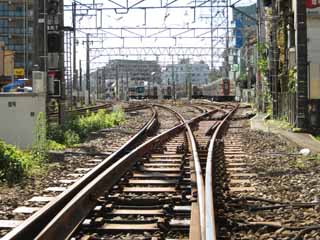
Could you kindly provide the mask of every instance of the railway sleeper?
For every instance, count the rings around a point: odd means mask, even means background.
[[[171,231],[182,231],[186,232],[189,231],[190,223],[190,219],[177,219],[175,218],[171,219],[167,219],[159,217],[154,219],[142,220],[120,220],[106,221],[102,218],[91,219],[87,219],[83,222],[82,227],[83,225],[84,230],[107,234],[114,233],[123,233],[121,234],[129,233],[133,233],[141,232],[139,233],[150,232],[158,232],[160,231],[165,233]]]

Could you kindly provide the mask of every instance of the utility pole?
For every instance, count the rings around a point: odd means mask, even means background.
[[[76,60],[76,43],[77,45],[76,36],[76,7],[77,3],[76,2],[72,2],[72,14],[73,32],[73,87],[74,91],[77,91],[77,97],[76,102],[78,102],[80,94],[79,91],[79,86],[77,77]]]
[[[210,16],[211,22],[210,21],[211,35],[211,40],[210,38],[211,46],[211,71],[213,68],[213,60],[214,56],[213,45],[213,0],[210,0],[210,10],[211,18]]]
[[[123,100],[124,98],[124,81],[123,76],[124,78],[123,73],[123,71],[121,71],[121,93],[120,100]]]
[[[58,15],[60,30],[59,29],[60,43],[59,62],[60,75],[61,87],[61,96],[59,102],[59,120],[62,124],[65,120],[65,107],[66,97],[66,93],[65,88],[66,90],[66,85],[64,73],[64,32],[63,28],[64,24],[64,1],[62,0],[59,3],[59,8]],[[47,44],[47,39],[46,42]]]
[[[86,85],[88,93],[88,100],[89,106],[91,103],[91,94],[90,77],[90,52],[89,43],[90,37],[88,33],[86,35]]]
[[[128,66],[126,66],[126,101],[130,100],[129,99],[128,93],[129,89],[129,77],[128,70]]]
[[[83,61],[79,60],[79,89],[81,93],[83,89],[82,88],[82,62]]]
[[[229,73],[229,0],[227,0],[227,5],[226,10],[227,12],[226,17],[227,21],[226,36],[226,55],[225,59],[226,63],[225,71],[225,75],[228,79]]]
[[[263,110],[263,103],[262,86],[262,78],[261,73],[259,69],[259,67],[257,67],[256,79],[257,87],[256,85],[257,97],[257,107],[259,112],[262,112]],[[261,38],[261,0],[257,0],[257,36],[258,48],[260,48],[262,43]],[[257,59],[258,63],[261,57],[260,54],[261,54],[259,50],[257,52]]]
[[[174,73],[175,75],[174,68],[174,57],[172,54],[172,89],[173,89],[172,93],[172,97],[175,102],[176,99],[176,95],[175,84],[175,80]]]
[[[119,100],[119,65],[120,64],[116,63],[116,91],[115,96],[116,94],[116,100]]]
[[[277,36],[277,22],[278,18],[277,17],[276,0],[272,0],[272,39],[270,55],[271,63],[271,72],[272,96],[273,106],[272,110],[273,118],[277,118],[278,114],[278,63],[278,57]]]

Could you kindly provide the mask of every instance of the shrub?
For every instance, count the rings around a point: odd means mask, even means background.
[[[27,165],[30,159],[30,156],[18,150],[13,146],[6,144],[2,141],[0,141],[0,180],[3,181],[7,181],[10,183],[19,182],[25,174],[24,167],[27,167]]]
[[[67,146],[72,146],[76,144],[80,143],[80,137],[77,133],[70,129],[68,130],[64,133],[64,144]]]
[[[65,150],[66,146],[57,142],[53,140],[47,140],[48,148],[50,150],[57,150],[57,151],[61,150]]]
[[[46,158],[47,154],[48,147],[47,142],[47,132],[46,117],[44,113],[40,112],[37,117],[36,126],[34,132],[34,137],[31,154],[37,161],[41,162]]]
[[[96,113],[92,113],[88,112],[83,116],[69,116],[65,123],[61,126],[55,125],[49,126],[48,131],[48,139],[55,141],[56,143],[63,144],[69,146],[79,143],[85,140],[90,132],[101,130],[100,129],[112,127],[119,124],[123,122],[125,118],[124,113],[121,108],[116,108],[112,113],[108,113],[104,110],[100,110]]]

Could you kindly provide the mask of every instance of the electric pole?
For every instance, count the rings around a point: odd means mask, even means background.
[[[214,56],[213,45],[213,0],[210,0],[210,16],[211,14],[210,18],[211,22],[210,20],[211,36],[210,42],[211,44],[211,71],[213,68],[213,60]]]
[[[226,11],[227,11],[226,16],[227,23],[226,36],[226,55],[225,59],[226,63],[225,70],[225,77],[229,78],[229,0],[226,0],[227,4]]]
[[[77,97],[76,102],[78,102],[80,94],[79,91],[79,86],[77,77],[76,60],[76,43],[77,45],[76,36],[76,7],[77,3],[76,2],[72,2],[72,14],[73,32],[73,87],[74,91],[73,92],[77,91]]]
[[[79,60],[79,89],[81,93],[83,89],[82,88],[82,62],[83,61]]]
[[[259,112],[263,111],[263,101],[264,101],[262,93],[262,78],[261,73],[259,67],[257,67],[256,79],[257,85],[256,83],[257,99],[256,99],[258,110]],[[262,56],[261,55],[259,48],[261,48],[262,41],[261,38],[261,0],[257,0],[257,40],[258,44],[257,59],[258,63]]]
[[[174,100],[176,100],[176,96],[175,83],[175,78],[174,74],[175,76],[174,67],[174,57],[172,54],[172,91],[173,89],[172,94],[173,101]]]
[[[86,35],[86,86],[88,93],[88,103],[90,106],[91,102],[91,94],[90,77],[90,52],[89,43],[90,37],[88,33]]]

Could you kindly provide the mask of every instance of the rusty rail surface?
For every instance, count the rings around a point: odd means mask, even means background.
[[[227,129],[228,120],[238,108],[238,105],[231,109],[230,111],[224,118],[215,128],[215,130],[211,138],[210,143],[208,148],[208,152],[206,165],[205,186],[205,190],[206,194],[205,199],[205,214],[206,212],[205,221],[205,225],[206,239],[215,240],[217,239],[216,225],[215,222],[214,199],[214,184],[213,186],[214,179],[213,172],[214,162],[213,156],[214,152],[214,148],[217,142],[218,138],[222,136]]]
[[[54,216],[58,214],[72,199],[75,196],[86,186],[94,179],[102,173],[119,159],[124,156],[127,152],[135,147],[142,142],[143,138],[147,135],[149,130],[150,131],[157,126],[157,114],[154,108],[151,108],[153,112],[151,119],[143,126],[141,130],[137,133],[115,152],[113,153],[98,165],[91,170],[78,181],[75,183],[67,190],[58,196],[56,200],[50,202],[30,217],[23,222],[22,224],[15,228],[3,237],[2,240],[17,240],[34,239],[45,226],[52,220]],[[55,237],[51,239],[62,239],[60,238],[55,238]]]
[[[206,222],[205,195],[204,175],[203,175],[199,158],[197,149],[197,145],[193,134],[191,129],[189,125],[193,124],[198,121],[199,121],[204,117],[212,114],[220,110],[216,109],[209,112],[205,113],[198,117],[196,117],[188,121],[186,121],[182,115],[178,113],[177,113],[182,120],[186,127],[191,145],[192,150],[192,154],[195,170],[196,181],[197,189],[197,195],[199,207],[199,216],[200,236],[202,240],[206,239]],[[155,103],[155,106],[164,107],[161,105],[156,105]],[[169,110],[173,111],[173,110],[169,108]]]
[[[197,121],[208,115],[210,113],[205,113],[198,117],[186,122],[181,118],[181,123],[143,143],[109,167],[97,177],[93,180],[72,199],[54,218],[41,232],[35,239],[43,239],[47,240],[54,239],[65,239],[71,236],[84,218],[86,217],[96,203],[96,199],[101,195],[101,189],[107,191],[111,189],[113,185],[117,183],[122,177],[137,161],[137,159],[147,153],[156,146],[162,145],[171,137],[184,130],[186,125],[192,121]],[[174,113],[178,116],[183,117],[177,113]],[[171,109],[167,109],[169,110],[175,112]]]

